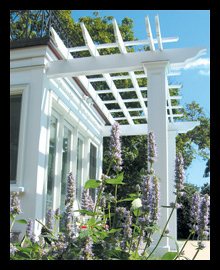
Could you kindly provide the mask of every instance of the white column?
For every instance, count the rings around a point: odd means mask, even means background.
[[[148,132],[153,131],[155,135],[155,138],[157,150],[157,161],[153,166],[154,169],[157,175],[161,180],[160,187],[160,205],[168,206],[168,131],[167,108],[167,99],[166,95],[167,91],[167,74],[169,67],[169,61],[157,61],[155,62],[147,62],[143,63],[144,69],[147,74],[148,84]],[[170,250],[168,237],[164,237],[161,241],[155,253],[156,256],[159,256]],[[163,229],[165,225],[168,218],[168,208],[164,208],[160,207],[160,213],[159,226]],[[153,237],[155,241],[154,243],[156,244],[159,237],[160,237],[159,233],[155,233]]]
[[[174,185],[175,173],[175,168],[176,148],[176,137],[178,134],[178,132],[172,130],[168,131],[168,177],[169,201],[169,205],[171,202],[175,202],[176,196],[173,192],[175,191]],[[174,210],[173,214],[170,221],[168,225],[168,227],[171,231],[169,235],[173,237],[175,239],[177,239],[177,210]],[[170,239],[169,238],[169,243],[171,251],[172,250],[176,250],[176,246],[174,241]],[[169,212],[171,211],[170,209]]]

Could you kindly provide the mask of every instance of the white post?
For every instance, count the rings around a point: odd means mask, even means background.
[[[144,69],[147,74],[148,84],[148,132],[153,131],[155,135],[155,138],[157,150],[157,161],[153,166],[154,169],[157,175],[161,180],[160,187],[160,206],[167,206],[169,202],[168,201],[168,131],[167,108],[167,95],[166,97],[167,89],[167,74],[169,67],[169,61],[157,61],[155,62],[143,62]],[[164,237],[161,241],[155,253],[156,256],[159,256],[169,251],[170,250],[168,238]],[[160,213],[159,226],[163,229],[165,225],[168,218],[168,208],[164,208],[160,207]],[[160,237],[159,233],[155,233],[153,237],[156,244],[159,237]]]
[[[179,133],[177,131],[169,130],[168,133],[168,150],[169,148],[168,155],[168,175],[169,179],[168,183],[169,191],[169,205],[171,202],[175,202],[176,196],[173,192],[175,191],[174,185],[175,173],[175,168],[176,148],[176,137]],[[174,210],[173,214],[170,221],[168,225],[168,228],[172,231],[168,234],[175,239],[177,239],[177,210]],[[170,239],[169,238],[169,243],[171,251],[172,250],[176,250],[176,246],[174,241]]]

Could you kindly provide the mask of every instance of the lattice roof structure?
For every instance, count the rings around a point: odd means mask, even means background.
[[[116,42],[105,44],[95,44],[92,39],[84,23],[80,23],[85,43],[86,46],[66,48],[61,42],[55,31],[52,29],[52,35],[56,44],[62,49],[62,53],[65,60],[49,62],[48,77],[52,78],[77,77],[89,93],[89,97],[98,105],[108,120],[111,125],[116,121],[126,120],[128,125],[131,127],[135,125],[135,120],[144,119],[143,123],[148,124],[148,96],[147,98],[148,87],[143,87],[139,86],[138,79],[147,77],[147,73],[144,68],[143,63],[147,62],[169,60],[169,71],[166,76],[178,75],[181,73],[171,69],[183,67],[186,64],[193,61],[198,57],[206,52],[205,47],[201,47],[178,49],[163,49],[163,43],[174,42],[178,41],[179,37],[174,37],[162,38],[160,29],[159,18],[156,13],[155,18],[157,39],[153,37],[148,16],[145,16],[147,39],[143,40],[129,41],[124,42],[117,23],[115,19],[112,20]],[[183,96],[170,96],[170,88],[180,88],[182,85],[168,85],[168,81],[166,82],[167,118],[170,123],[174,123],[174,119],[183,115],[172,111],[182,107],[178,105],[172,105],[172,100],[179,100]],[[135,45],[149,45],[151,51],[133,52],[128,52],[126,47]],[[100,57],[99,49],[108,48],[112,48],[117,46],[120,50],[120,54],[102,55]],[[118,89],[114,81],[128,79],[132,82],[133,87],[129,88],[122,88]],[[85,51],[86,50],[90,51],[91,57],[78,58],[74,58],[71,53],[76,52]],[[102,90],[96,90],[94,86],[94,82],[104,82],[108,87]],[[128,99],[123,98],[123,93],[132,91],[136,94],[136,98]],[[104,94],[111,94],[111,99],[106,100],[102,98]],[[126,72],[128,75],[115,76],[114,73],[119,73]],[[108,109],[109,104],[114,104],[115,108]],[[131,107],[130,104],[135,102],[136,106]],[[158,50],[155,49],[155,44],[158,44]]]

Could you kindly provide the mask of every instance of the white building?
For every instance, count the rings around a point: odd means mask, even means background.
[[[185,132],[194,128],[200,122],[175,122],[174,118],[179,116],[171,111],[177,107],[172,106],[171,100],[181,97],[170,97],[169,88],[178,86],[168,86],[167,76],[174,75],[172,68],[182,67],[187,63],[194,60],[206,51],[204,47],[164,50],[162,43],[175,41],[179,38],[161,38],[158,15],[155,16],[157,31],[157,39],[153,39],[149,21],[146,15],[147,40],[123,42],[117,23],[113,20],[116,43],[95,45],[83,23],[81,25],[86,46],[76,47],[66,46],[54,29],[55,25],[50,24],[56,17],[51,11],[44,11],[43,19],[48,20],[49,29],[41,29],[39,38],[13,40],[13,31],[11,32],[10,69],[10,162],[10,191],[19,191],[19,197],[23,213],[20,217],[33,219],[37,218],[44,223],[46,212],[51,206],[54,210],[59,206],[63,211],[66,191],[66,176],[71,170],[76,177],[76,195],[75,210],[80,207],[81,193],[85,182],[91,178],[99,179],[102,172],[103,137],[110,134],[110,126],[104,126],[108,123],[112,124],[116,121],[127,119],[129,125],[121,125],[121,135],[130,135],[147,134],[150,130],[154,130],[158,152],[158,160],[155,164],[155,170],[162,181],[161,188],[161,205],[167,205],[174,200],[173,189],[175,150],[175,138],[178,133]],[[129,111],[136,111],[125,106],[131,100],[123,100],[120,93],[129,89],[117,89],[113,81],[127,76],[117,78],[109,75],[114,72],[128,72],[127,77],[131,79],[134,88],[128,90],[136,92],[140,106],[137,110],[143,110],[142,116],[132,117]],[[126,46],[149,43],[151,51],[127,53]],[[99,56],[98,48],[119,47],[121,54]],[[149,77],[147,89],[142,89],[138,84],[137,76],[134,71],[145,71],[141,76]],[[176,248],[174,244],[167,237],[161,241],[160,248],[161,252]],[[96,91],[90,83],[99,80],[106,81],[110,89]],[[75,58],[69,53],[87,49],[92,57],[82,58]],[[99,93],[113,93],[115,99],[111,101],[104,101],[99,97]],[[176,237],[176,212],[169,225],[173,237]],[[164,225],[169,214],[169,209],[163,207],[160,225]],[[120,109],[109,111],[106,105],[111,102],[119,104]],[[26,227],[22,224],[14,224],[14,231],[23,232]],[[148,124],[134,124],[134,118],[145,118]],[[112,113],[116,111],[123,112],[124,117],[113,118]],[[147,107],[141,92],[143,90],[148,90]],[[34,227],[37,236],[41,229],[39,223],[35,222]],[[102,78],[87,78],[86,75],[102,74]],[[155,43],[159,44],[159,50],[155,50]]]

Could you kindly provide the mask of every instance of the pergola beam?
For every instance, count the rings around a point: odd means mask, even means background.
[[[189,47],[191,48],[169,49],[161,51],[147,51],[130,53],[124,54],[120,54],[106,55],[98,57],[88,57],[72,59],[51,61],[47,63],[47,76],[50,78],[54,78],[73,77],[83,75],[94,75],[106,73],[128,72],[133,71],[143,71],[143,62],[162,61],[169,60],[170,66],[172,68],[178,68],[183,67],[187,64],[196,60],[200,56],[206,53],[206,47]]]
[[[121,125],[120,128],[120,136],[127,136],[140,135],[144,135],[148,134],[148,124],[137,124],[132,126],[128,125]],[[168,131],[176,131],[176,133],[185,133],[189,131],[194,129],[196,126],[200,125],[200,122],[198,121],[190,121],[188,122],[178,122],[168,123]],[[101,128],[103,137],[108,137],[110,136],[111,126],[104,126]]]

